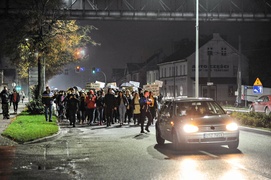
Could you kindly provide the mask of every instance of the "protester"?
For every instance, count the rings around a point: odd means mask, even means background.
[[[150,111],[149,105],[151,104],[151,100],[149,98],[149,91],[145,90],[142,97],[140,99],[140,105],[141,115],[140,119],[141,123],[141,133],[144,133],[144,122],[147,116],[148,119],[147,124],[145,128],[146,131],[149,132],[149,127],[151,124],[152,117]]]
[[[11,101],[13,105],[14,113],[17,114],[18,106],[19,101],[20,103],[20,96],[18,92],[17,93],[16,89],[13,89],[13,93],[11,95]]]
[[[49,87],[50,86],[47,86],[45,91],[43,92],[42,97],[42,102],[44,106],[45,110],[45,115],[46,121],[52,122],[52,113],[53,107],[54,97],[55,99],[53,92],[52,93]]]
[[[138,92],[135,92],[134,95],[132,102],[133,116],[134,124],[135,124],[139,125],[140,121],[140,101],[139,103],[140,99],[139,94]]]
[[[3,87],[5,88],[1,91],[0,95],[2,104],[2,107],[3,119],[8,119],[10,118],[9,111],[9,101],[10,97],[9,99],[9,94],[8,90],[6,86]]]
[[[58,113],[58,116],[59,120],[63,120],[64,118],[64,106],[65,108],[64,101],[65,98],[64,91],[59,91],[57,95],[56,96],[56,105]]]
[[[125,92],[125,97],[127,98],[128,102],[127,111],[126,109],[125,117],[125,121],[124,121],[125,123],[128,117],[128,125],[131,121],[132,115],[133,114],[133,110],[131,106],[132,104],[132,97],[130,91],[127,89]]]
[[[74,88],[70,88],[70,93],[65,97],[64,101],[66,101],[67,102],[68,116],[70,123],[73,127],[75,127],[76,115],[78,111],[79,103],[79,99],[77,98],[77,94],[75,92]]]
[[[153,96],[153,94],[150,90],[149,95],[149,99],[151,100],[151,104],[149,105],[151,114],[152,115],[151,124],[155,123],[153,121],[155,117],[156,119],[156,114],[158,106],[157,102],[157,98]]]
[[[88,118],[88,122],[90,126],[91,124],[91,122],[92,124],[94,120],[94,116],[96,108],[96,97],[97,99],[96,95],[95,95],[93,90],[90,90],[87,97],[86,98],[87,111],[86,111]]]
[[[79,110],[79,118],[78,116],[80,124],[83,124],[85,122],[86,118],[86,104],[87,106],[86,99],[86,94],[87,93],[83,92],[78,93],[80,94]]]
[[[107,127],[111,126],[111,121],[113,124],[113,114],[114,108],[116,111],[116,100],[114,95],[113,92],[112,88],[109,88],[107,93],[104,98],[105,112],[107,124]]]
[[[126,97],[127,96],[124,96],[122,91],[119,91],[116,101],[117,101],[117,105],[119,114],[119,118],[120,126],[122,126],[124,122],[126,110],[129,105],[129,103]]]
[[[99,91],[97,94],[98,96],[96,102],[97,117],[99,124],[99,125],[103,125],[104,115],[104,93],[103,91]]]

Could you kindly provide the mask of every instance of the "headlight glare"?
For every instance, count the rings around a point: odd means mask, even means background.
[[[185,125],[184,125],[183,129],[186,133],[190,133],[197,132],[199,130],[197,126],[191,124],[187,124]]]
[[[230,131],[234,131],[238,129],[238,127],[237,123],[231,123],[226,125],[226,129]]]

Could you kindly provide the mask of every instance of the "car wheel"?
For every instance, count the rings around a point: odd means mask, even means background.
[[[162,138],[160,133],[157,127],[156,129],[156,140],[158,145],[163,145],[165,141],[166,140]]]
[[[268,115],[270,114],[270,110],[267,106],[265,109],[265,114]]]
[[[238,141],[230,143],[231,144],[228,144],[229,149],[236,150],[238,148],[239,144],[239,139]]]

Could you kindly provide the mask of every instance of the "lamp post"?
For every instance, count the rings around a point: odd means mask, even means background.
[[[103,74],[105,82],[105,86],[106,84],[106,80],[107,82],[106,74],[99,68],[95,68],[95,66],[92,70],[93,75],[95,72],[101,72]]]
[[[199,38],[198,40],[199,32],[199,0],[196,0],[196,27],[195,25],[196,31],[196,39],[195,56],[195,97],[199,97],[199,51],[198,53],[199,45]]]
[[[100,69],[100,72],[104,75],[105,83],[105,87],[106,85],[106,79],[107,81],[106,74],[102,71]]]

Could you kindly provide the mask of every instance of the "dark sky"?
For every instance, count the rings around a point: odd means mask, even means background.
[[[187,38],[195,41],[195,22],[163,22],[157,21],[153,22],[149,21],[142,22],[134,21],[80,21],[81,25],[86,24],[93,25],[99,29],[99,30],[92,32],[91,37],[97,42],[101,43],[101,46],[90,46],[88,49],[89,58],[86,60],[69,66],[70,71],[69,75],[60,75],[55,77],[49,81],[49,85],[61,89],[76,85],[79,86],[84,87],[86,82],[98,80],[100,81],[104,81],[104,76],[100,73],[93,76],[90,71],[91,67],[99,67],[106,74],[108,82],[110,80],[112,68],[124,68],[127,62],[141,62],[145,60],[155,52],[162,48],[166,55],[170,55],[172,52],[172,42]],[[220,33],[232,45],[238,48],[238,36],[241,35],[242,41],[242,47],[245,52],[253,49],[252,45],[260,40],[271,39],[271,22],[259,23],[254,23],[250,22],[246,23],[240,22],[200,22],[199,31],[200,35],[210,35],[213,33]],[[78,65],[85,67],[86,71],[79,73],[74,73],[73,68]]]

